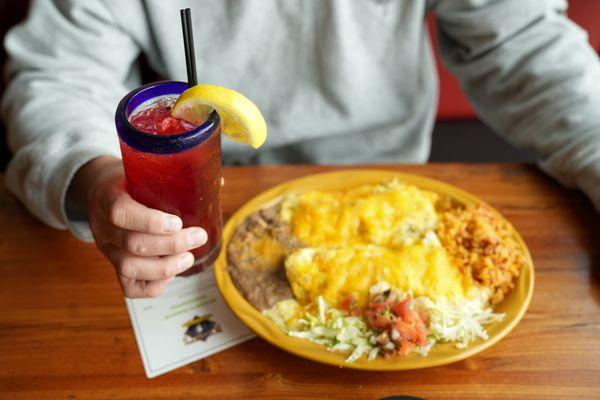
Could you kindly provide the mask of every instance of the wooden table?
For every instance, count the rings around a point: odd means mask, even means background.
[[[509,164],[466,165],[458,164],[434,164],[422,166],[387,166],[393,169],[430,176],[459,186],[481,197],[499,209],[520,231],[531,250],[536,268],[536,288],[530,308],[524,319],[512,333],[498,344],[474,357],[454,364],[425,370],[391,373],[361,372],[322,365],[290,355],[257,338],[233,348],[152,380],[146,379],[122,295],[110,265],[91,244],[80,243],[68,234],[48,228],[30,216],[0,184],[0,358],[0,399],[136,399],[165,398],[374,399],[393,394],[410,394],[426,398],[481,399],[523,399],[600,398],[600,218],[584,195],[562,188],[532,166]],[[311,166],[274,166],[251,168],[226,168],[223,202],[224,213],[227,217],[254,195],[285,180],[334,168]]]

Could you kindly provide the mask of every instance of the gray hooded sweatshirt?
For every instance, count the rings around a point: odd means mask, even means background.
[[[443,61],[459,79],[481,118],[512,143],[538,151],[542,168],[564,184],[581,188],[600,209],[600,64],[583,31],[566,18],[564,0],[115,0],[35,0],[26,21],[8,33],[5,44],[10,60],[6,74],[9,83],[2,102],[2,114],[8,128],[8,142],[14,154],[6,175],[6,186],[39,218],[54,228],[69,229],[82,240],[92,240],[86,222],[68,213],[67,191],[72,177],[83,164],[100,155],[120,156],[113,116],[119,99],[141,83],[138,61],[142,53],[154,70],[167,79],[187,80],[178,9],[192,7],[199,81],[228,87],[244,93],[258,105],[267,120],[269,135],[265,146],[257,151],[224,139],[224,163],[284,163],[425,162],[428,157],[438,89],[434,60],[425,22],[426,13],[433,12],[437,20]]]

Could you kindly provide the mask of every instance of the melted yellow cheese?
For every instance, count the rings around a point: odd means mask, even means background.
[[[372,244],[389,247],[397,247],[420,238],[429,230],[434,229],[437,222],[437,215],[435,210],[436,194],[413,186],[393,181],[380,185],[364,185],[350,190],[333,192],[311,191],[290,197],[282,202],[281,217],[292,224],[293,234],[308,246],[331,246],[365,244]]]
[[[419,244],[392,249],[376,246],[348,246],[336,248],[306,248],[295,251],[285,261],[287,276],[296,299],[304,304],[311,303],[321,294],[330,305],[338,306],[343,299],[351,294],[358,295],[359,306],[364,306],[369,299],[369,288],[379,282],[385,281],[394,287],[403,291],[411,291],[416,296],[427,296],[433,299],[444,297],[451,299],[460,296],[466,296],[470,283],[463,281],[463,277],[452,263],[442,247]]]
[[[281,217],[291,224],[294,235],[309,247],[295,251],[285,261],[287,276],[296,299],[304,304],[314,302],[318,296],[323,296],[328,303],[335,307],[350,294],[358,295],[359,306],[364,306],[368,300],[370,287],[383,281],[402,291],[410,291],[416,296],[425,296],[435,299],[440,297],[453,298],[465,296],[473,283],[466,280],[441,246],[434,232],[437,222],[435,204],[438,199],[437,194],[395,181],[379,185],[365,185],[344,191],[311,191],[289,197],[282,202]]]

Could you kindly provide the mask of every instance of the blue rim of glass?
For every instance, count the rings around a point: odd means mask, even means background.
[[[214,110],[205,122],[194,129],[180,134],[170,135],[155,135],[146,133],[132,126],[129,121],[131,114],[141,105],[152,99],[167,95],[179,95],[189,87],[188,83],[177,81],[161,81],[142,86],[130,92],[120,101],[115,114],[115,122],[118,135],[129,147],[141,152],[159,154],[172,154],[188,150],[204,142],[218,129],[220,122],[219,114]]]

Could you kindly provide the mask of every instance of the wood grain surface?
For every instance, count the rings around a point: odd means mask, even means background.
[[[433,177],[458,186],[479,196],[501,211],[520,231],[532,253],[536,270],[536,288],[530,308],[524,319],[512,333],[498,344],[474,357],[451,365],[423,370],[389,373],[352,371],[319,364],[292,356],[257,338],[221,353],[151,380],[145,376],[122,295],[111,267],[92,244],[80,243],[67,233],[48,228],[34,218],[0,185],[0,399],[142,399],[161,398],[371,399],[403,394],[432,399],[592,399],[600,396],[600,219],[587,199],[579,193],[562,188],[532,166],[509,164],[433,164],[420,166],[413,165],[377,166]],[[316,166],[226,168],[223,208],[226,217],[259,192],[286,180],[335,168]]]

